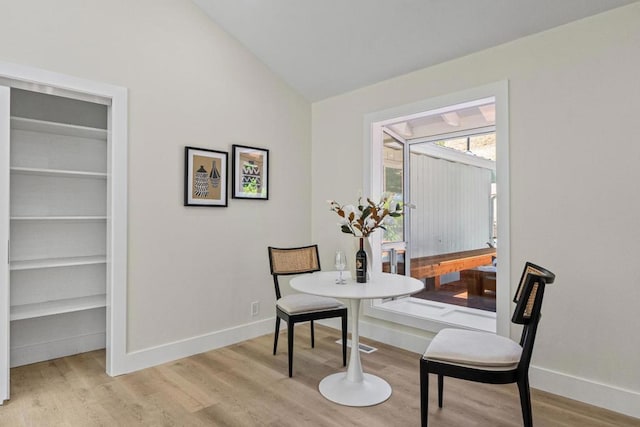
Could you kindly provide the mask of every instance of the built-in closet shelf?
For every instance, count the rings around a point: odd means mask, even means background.
[[[0,198],[5,212],[0,217],[0,232],[5,249],[9,239],[9,263],[5,254],[4,269],[0,268],[1,286],[4,290],[4,323],[0,319],[0,334],[6,337],[10,346],[0,357],[0,365],[14,367],[105,347],[107,317],[105,312],[110,304],[108,282],[112,279],[109,241],[113,225],[109,206],[127,201],[110,183],[112,176],[126,169],[126,165],[110,155],[112,142],[119,147],[120,138],[112,140],[111,123],[120,123],[112,120],[108,96],[92,96],[86,101],[84,92],[76,96],[71,88],[62,97],[46,94],[48,86],[38,86],[36,91],[11,87],[6,91],[3,81],[0,85],[0,103],[9,106],[0,113],[0,120],[5,119],[9,128],[0,133],[0,174],[8,177],[0,185]],[[0,387],[4,380],[0,372]]]
[[[14,216],[10,217],[10,221],[73,221],[103,221],[108,218],[105,216]]]
[[[69,136],[96,139],[107,140],[108,131],[104,129],[73,125],[64,123],[24,118],[12,116],[11,119],[11,128],[14,129],[55,134]]]
[[[106,263],[106,256],[85,256],[81,257],[55,258],[15,261],[10,261],[10,270],[26,270],[60,267],[78,266],[82,265],[101,264]]]
[[[13,321],[73,312],[87,310],[104,307],[106,306],[106,294],[83,297],[64,299],[39,303],[29,304],[14,306],[10,307],[10,320]]]
[[[13,167],[10,167],[11,172],[21,174],[44,176],[69,177],[85,178],[106,179],[107,177],[107,173],[69,170],[45,169],[41,168]]]

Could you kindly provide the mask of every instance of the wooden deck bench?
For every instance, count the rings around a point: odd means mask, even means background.
[[[411,276],[418,279],[435,278],[435,289],[439,289],[440,285],[440,276],[444,274],[465,270],[472,269],[476,267],[491,264],[493,259],[496,255],[496,248],[483,248],[479,249],[450,253],[411,259]]]

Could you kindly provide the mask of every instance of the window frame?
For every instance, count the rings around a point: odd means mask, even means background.
[[[500,186],[500,196],[498,200],[498,208],[500,245],[497,251],[499,259],[497,277],[498,283],[505,284],[497,289],[495,323],[493,331],[502,336],[509,336],[510,328],[510,271],[509,160],[508,80],[473,88],[371,113],[364,116],[364,189],[374,198],[379,198],[382,187],[381,177],[382,155],[382,127],[401,118],[408,119],[429,112],[433,114],[461,107],[485,98],[494,98],[496,107],[496,124],[495,128],[497,145],[496,179]],[[393,301],[371,300],[363,303],[363,315],[428,331],[436,332],[453,324],[446,319],[463,316],[486,316],[488,312],[460,307],[447,306],[437,303],[422,304],[415,298],[406,297]],[[379,232],[371,235],[372,267],[373,272],[381,272],[381,237]],[[475,328],[472,324],[457,322],[456,326],[472,329],[488,330],[483,327]]]

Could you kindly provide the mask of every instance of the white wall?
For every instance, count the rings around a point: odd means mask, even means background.
[[[336,229],[334,216],[323,207],[324,200],[334,198],[344,203],[354,200],[363,185],[363,115],[508,78],[510,86],[511,283],[515,284],[526,259],[542,264],[557,274],[556,283],[549,286],[533,360],[532,383],[536,386],[640,417],[640,335],[636,329],[640,287],[640,272],[637,267],[640,256],[640,200],[638,193],[640,150],[638,139],[640,132],[640,4],[635,4],[449,62],[313,104],[312,136],[313,170],[312,185],[313,236],[322,247],[353,246]],[[389,327],[377,319],[370,323]],[[423,333],[425,345],[430,335]]]
[[[129,190],[128,352],[139,351],[221,332],[230,341],[228,330],[262,320],[272,330],[274,291],[268,268],[267,246],[303,244],[310,241],[310,104],[283,83],[252,55],[215,25],[195,4],[184,0],[125,0],[103,1],[69,0],[50,2],[45,0],[1,1],[0,7],[0,61],[12,62],[129,88]],[[184,145],[229,151],[233,143],[269,148],[270,152],[270,201],[229,200],[229,208],[183,207]],[[262,307],[258,317],[250,317],[250,302],[259,301]]]

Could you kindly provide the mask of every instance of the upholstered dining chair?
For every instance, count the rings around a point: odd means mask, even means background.
[[[541,267],[527,261],[514,299],[516,306],[512,318],[512,323],[524,325],[519,343],[508,338],[484,332],[444,328],[434,337],[420,361],[420,378],[421,424],[426,427],[428,423],[428,409],[429,373],[437,374],[438,382],[438,407],[443,408],[443,377],[446,376],[478,382],[496,384],[517,383],[519,391],[524,427],[533,427],[528,372],[538,325],[545,286],[554,282],[556,275]]]
[[[346,366],[347,320],[347,307],[337,299],[303,294],[294,294],[282,296],[278,278],[284,275],[295,275],[320,271],[320,263],[317,244],[294,248],[282,248],[268,247],[271,274],[274,282],[276,297],[276,318],[273,353],[276,354],[281,319],[287,322],[288,360],[288,375],[292,378],[293,366],[293,355],[294,327],[296,323],[310,321],[311,347],[315,347],[314,326],[314,320],[337,317],[341,317],[342,329],[342,346],[343,366]]]

